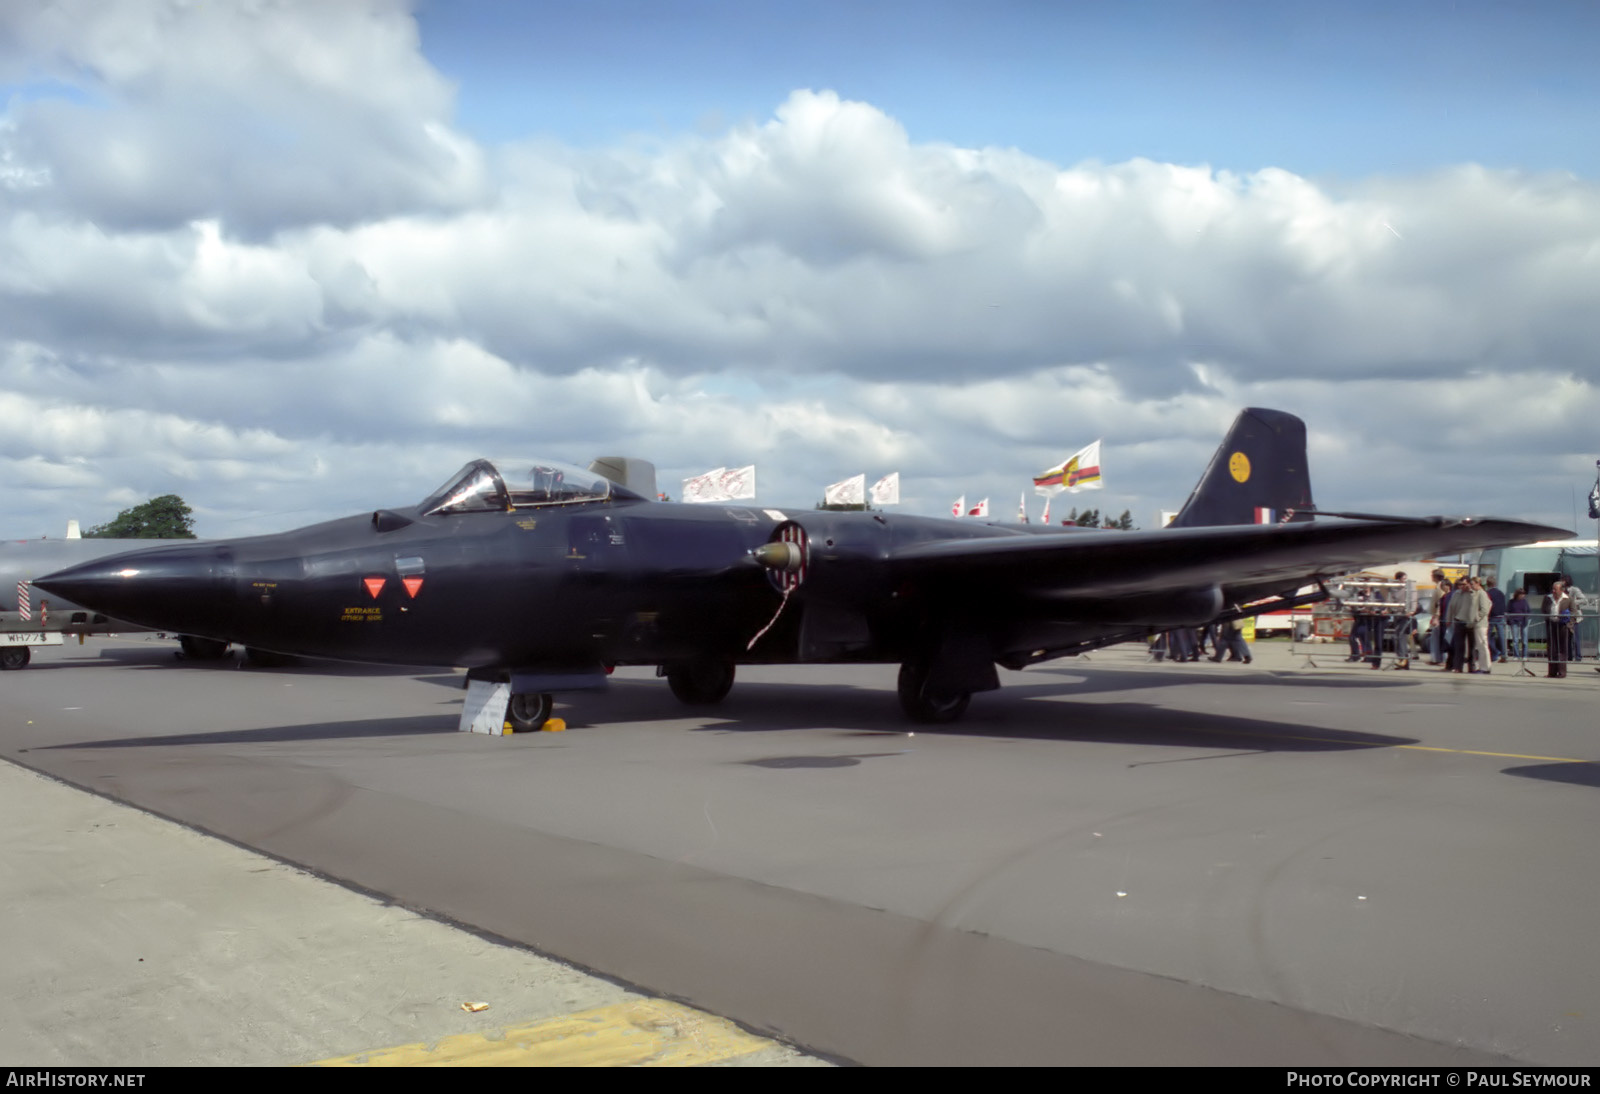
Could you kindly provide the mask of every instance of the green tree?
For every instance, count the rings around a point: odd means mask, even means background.
[[[161,538],[166,539],[197,538],[193,532],[192,509],[178,495],[164,495],[124,510],[111,522],[92,528],[84,534],[85,538]]]

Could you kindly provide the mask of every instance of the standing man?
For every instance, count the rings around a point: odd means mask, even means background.
[[[1473,578],[1462,578],[1449,600],[1447,611],[1453,626],[1452,648],[1449,666],[1457,673],[1468,671],[1467,662],[1473,656],[1477,625],[1480,621],[1487,622],[1487,597],[1479,601],[1476,595],[1482,591],[1473,588]]]
[[[1432,623],[1436,662],[1440,664],[1447,670],[1454,668],[1454,628],[1450,608],[1450,601],[1454,590],[1452,582],[1440,575],[1434,605],[1434,617]]]
[[[1571,661],[1582,662],[1581,623],[1587,603],[1585,595],[1576,585],[1568,575],[1563,575],[1563,582],[1570,605],[1571,615],[1570,647]]]
[[[1491,600],[1481,580],[1474,575],[1469,582],[1473,600],[1473,625],[1474,664],[1482,666],[1471,670],[1474,674],[1490,674],[1491,656],[1488,637]]]
[[[1565,678],[1568,653],[1567,633],[1570,620],[1570,602],[1562,582],[1558,579],[1552,585],[1543,607],[1547,630],[1547,678]]]
[[[1393,622],[1393,642],[1397,669],[1408,669],[1411,655],[1411,636],[1414,625],[1414,617],[1417,610],[1416,582],[1408,580],[1405,572],[1397,572],[1393,579],[1403,586],[1394,590],[1391,599],[1402,607]]]
[[[1527,660],[1527,631],[1530,613],[1530,608],[1525,588],[1520,587],[1515,590],[1507,610],[1507,618],[1510,628],[1511,652],[1520,661]]]
[[[1490,606],[1488,618],[1489,632],[1492,660],[1502,663],[1506,662],[1505,628],[1507,611],[1507,601],[1505,593],[1497,587],[1496,579],[1491,578],[1485,584]]]

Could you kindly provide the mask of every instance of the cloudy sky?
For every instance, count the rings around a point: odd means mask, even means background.
[[[715,466],[757,463],[763,503],[810,506],[828,481],[900,470],[906,512],[937,515],[960,493],[1010,517],[1031,475],[1101,437],[1107,489],[1065,500],[1132,514],[1141,527],[1182,502],[1239,407],[1276,406],[1308,420],[1315,492],[1324,508],[1505,514],[1572,526],[1600,458],[1600,13],[1593,3],[1129,3],[550,0],[546,3],[271,0],[36,0],[0,11],[0,536],[59,535],[69,517],[90,526],[156,494],[181,493],[205,536],[245,535],[417,499],[473,455],[638,456],[657,462],[664,486]]]

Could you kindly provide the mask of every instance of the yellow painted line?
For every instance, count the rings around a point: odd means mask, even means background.
[[[1453,749],[1414,745],[1403,745],[1394,747],[1415,750],[1444,752],[1500,758],[1505,758],[1581,764],[1595,762],[1581,759],[1505,753],[1486,751]]]
[[[339,1067],[494,1066],[696,1066],[741,1056],[772,1046],[773,1042],[747,1033],[728,1021],[695,1009],[657,999],[640,999],[491,1032],[454,1035],[432,1042],[409,1044],[320,1061],[309,1066]]]
[[[1583,764],[1597,762],[1585,759],[1518,754],[1415,745],[1392,745],[1379,742],[1359,741],[1299,735],[1251,733],[1247,731],[1211,730],[1197,731],[1208,735],[1249,737],[1272,740],[1293,740],[1342,745],[1347,747],[1377,749],[1390,748],[1527,760]]]

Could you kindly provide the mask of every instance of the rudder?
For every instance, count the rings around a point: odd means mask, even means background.
[[[1247,408],[1240,413],[1197,485],[1169,527],[1194,527],[1312,520],[1314,508],[1310,486],[1304,421],[1290,413],[1262,408]]]

